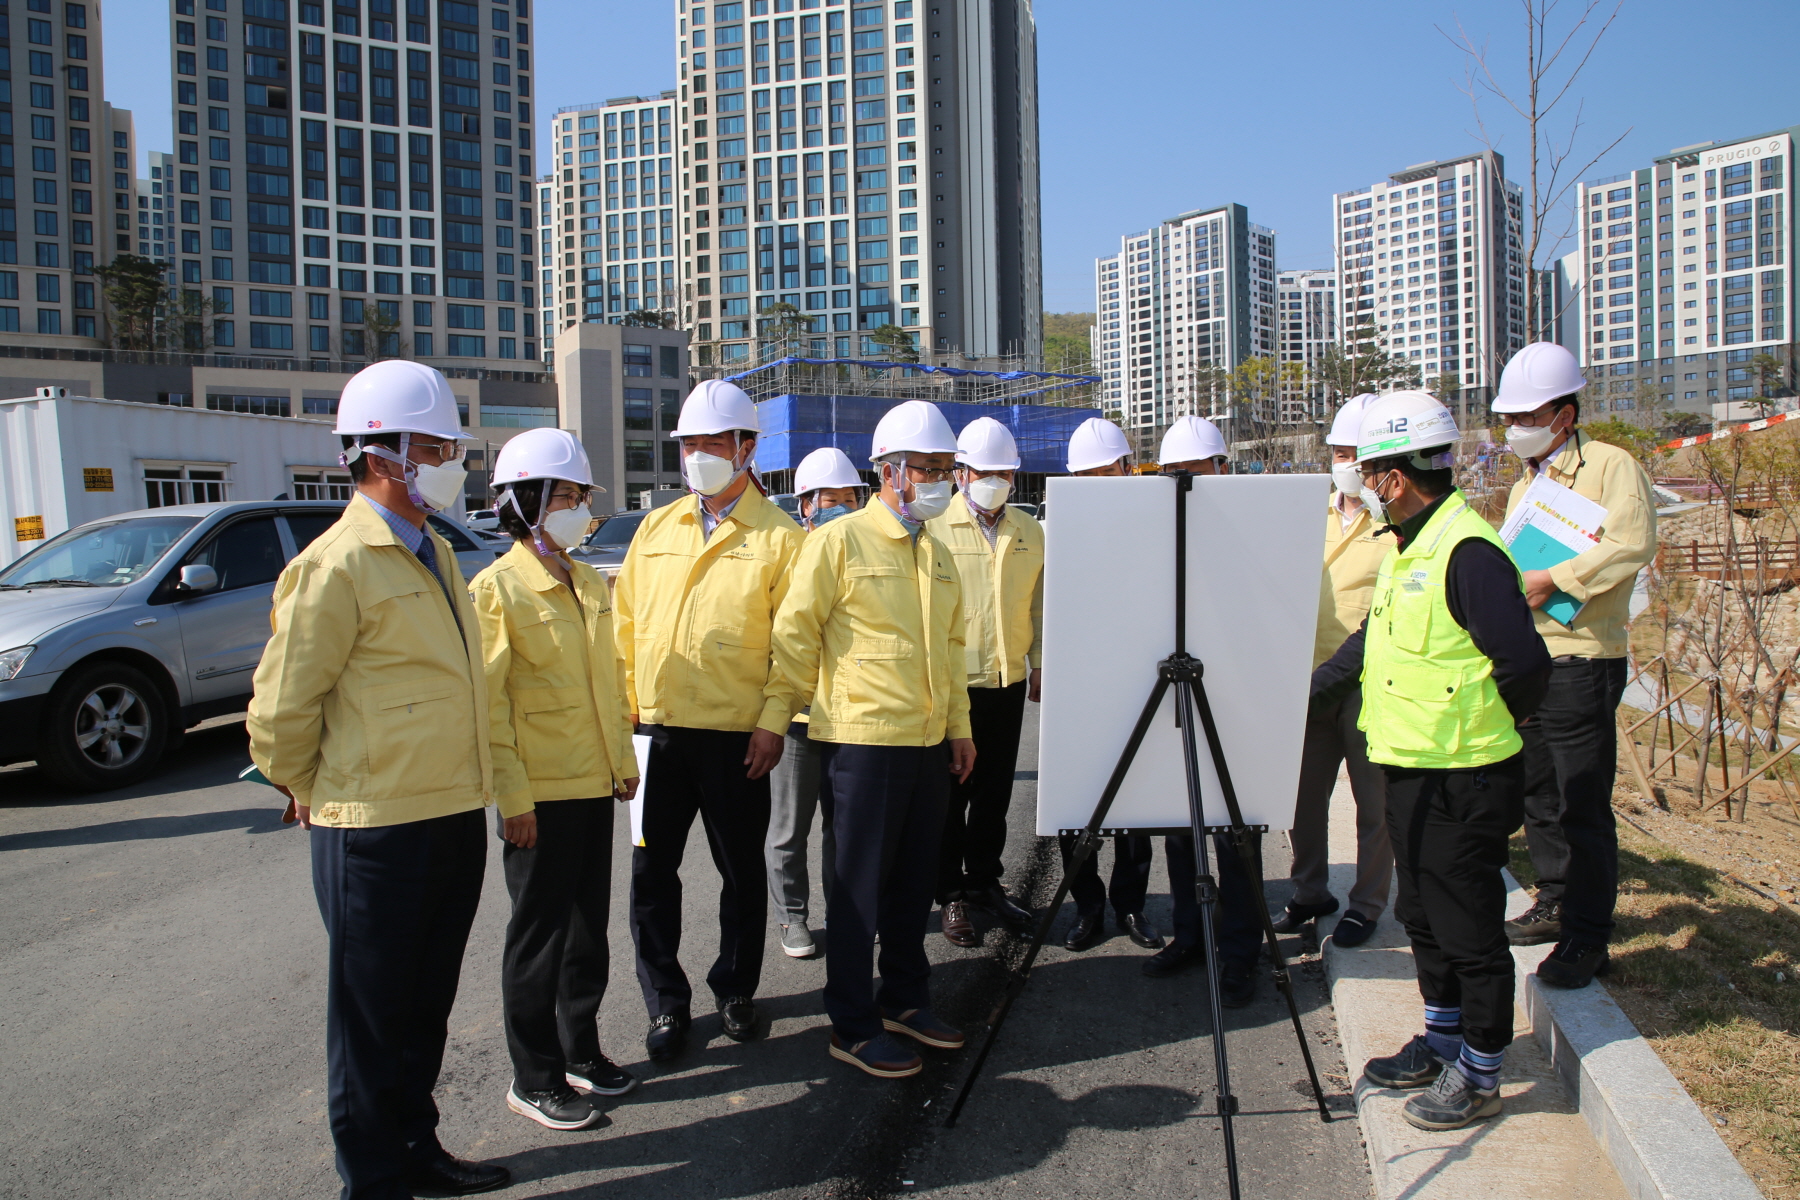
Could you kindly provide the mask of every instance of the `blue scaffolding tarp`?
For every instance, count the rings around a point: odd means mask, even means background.
[[[781,395],[757,404],[761,431],[755,460],[763,473],[790,469],[812,451],[829,445],[842,449],[859,468],[867,466],[874,427],[884,413],[904,401],[852,395]],[[992,417],[1008,427],[1018,442],[1023,472],[1059,473],[1064,470],[1066,445],[1075,428],[1098,413],[1094,409],[1011,404],[943,403],[938,405],[955,433],[979,417]]]
[[[1044,380],[1045,385],[1028,391],[1010,393],[1015,399],[1068,387],[1101,383],[1101,377],[1033,370],[993,371],[915,363],[859,359],[825,359],[796,356],[788,356],[765,363],[749,370],[725,377],[725,382],[736,382],[774,371],[782,367],[795,364],[811,366],[868,368],[931,375],[936,374],[952,378],[975,377],[1011,382],[1030,380]]]

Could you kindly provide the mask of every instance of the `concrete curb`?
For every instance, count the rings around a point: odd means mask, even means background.
[[[1715,1200],[1763,1200],[1762,1194],[1690,1096],[1602,985],[1573,991],[1542,985],[1534,971],[1552,947],[1515,948],[1518,1005],[1527,1015],[1533,1033],[1596,1140],[1634,1200],[1682,1200],[1703,1195]],[[1514,916],[1528,908],[1532,899],[1508,872],[1508,915]]]

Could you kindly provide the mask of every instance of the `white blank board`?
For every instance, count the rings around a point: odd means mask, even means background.
[[[1157,664],[1175,650],[1174,579],[1175,480],[1163,476],[1055,479],[1048,481],[1044,619],[1045,654],[1040,731],[1037,833],[1045,835],[1086,826],[1157,679]],[[1322,475],[1196,477],[1187,500],[1188,584],[1187,651],[1204,664],[1204,681],[1245,822],[1280,830],[1292,827],[1316,628],[1329,477]],[[1171,687],[1102,826],[1107,829],[1177,828],[1189,825],[1183,757]],[[1202,727],[1196,724],[1205,825],[1230,824]]]

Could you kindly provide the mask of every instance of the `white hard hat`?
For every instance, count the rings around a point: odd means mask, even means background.
[[[1071,473],[1095,469],[1106,466],[1130,454],[1130,446],[1122,429],[1112,421],[1096,417],[1084,421],[1071,436],[1067,451],[1066,469]]]
[[[455,399],[444,375],[430,366],[410,360],[390,359],[369,365],[351,377],[340,395],[335,432],[340,435],[363,436],[391,433],[420,433],[443,439],[465,438]]]
[[[902,450],[924,453],[955,453],[958,447],[948,422],[936,405],[924,400],[909,400],[887,411],[877,424],[872,439],[871,462]]]
[[[1166,432],[1160,444],[1158,462],[1163,465],[1227,456],[1227,450],[1222,436],[1216,426],[1205,418],[1193,415],[1180,417]]]
[[[867,487],[848,456],[841,450],[834,447],[823,447],[808,454],[796,468],[794,480],[794,494],[803,495],[821,488]]]
[[[720,380],[706,380],[696,385],[683,404],[674,437],[684,437],[717,434],[741,430],[757,433],[760,429],[757,411],[754,403],[742,389],[733,384]]]
[[[1587,383],[1574,355],[1561,345],[1548,342],[1535,342],[1526,346],[1512,357],[1505,367],[1491,409],[1497,413],[1520,413],[1533,411],[1549,402],[1579,392]]]
[[[1325,441],[1328,446],[1356,447],[1359,443],[1362,416],[1368,405],[1378,398],[1374,393],[1363,393],[1346,401],[1337,412]]]
[[[1018,469],[1021,462],[1015,438],[1005,425],[992,417],[982,417],[970,422],[957,438],[957,463],[982,471],[1006,471]]]
[[[568,481],[587,487],[594,487],[587,454],[580,441],[570,432],[555,428],[535,428],[516,435],[501,448],[495,460],[493,480],[495,487],[532,479],[550,479]]]
[[[1437,398],[1425,392],[1402,390],[1381,396],[1369,403],[1364,412],[1357,448],[1357,463],[1393,457],[1412,456],[1416,464],[1426,469],[1451,466],[1454,461],[1450,451],[1444,450],[1457,440],[1459,432],[1452,414]],[[1437,454],[1424,453],[1435,449]]]

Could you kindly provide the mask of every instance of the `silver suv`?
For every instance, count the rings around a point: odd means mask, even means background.
[[[268,638],[274,582],[289,560],[338,519],[344,506],[338,502],[276,501],[184,505],[128,512],[75,527],[0,570],[0,764],[34,760],[48,777],[69,788],[93,792],[125,786],[147,776],[193,725],[214,716],[245,710],[250,697],[252,675]],[[466,581],[511,545],[482,537],[439,515],[431,523],[452,545]]]

